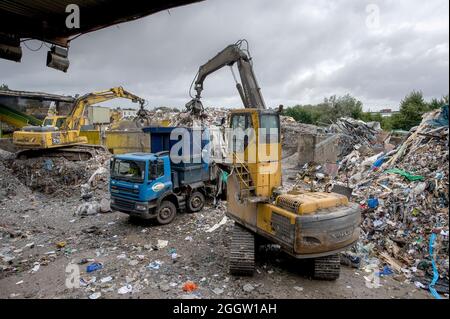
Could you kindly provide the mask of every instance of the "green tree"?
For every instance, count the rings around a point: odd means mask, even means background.
[[[424,100],[422,91],[414,91],[409,94],[401,101],[400,106],[400,114],[392,118],[392,127],[395,129],[409,130],[413,127],[419,125],[422,119],[423,114],[430,110],[428,103]]]
[[[328,125],[335,121],[341,117],[351,117],[357,119],[361,117],[363,113],[362,108],[362,102],[348,94],[340,97],[335,95],[325,98],[323,102],[316,105],[297,105],[293,107],[288,107],[283,114],[292,117],[302,123],[320,125]]]
[[[0,86],[0,90],[9,90],[9,89],[8,85],[4,84],[3,84],[1,85]]]
[[[297,121],[303,123],[309,124],[313,124],[313,116],[311,112],[302,107],[298,105],[297,106],[290,108],[287,109],[284,113],[284,115],[290,116],[294,118]]]
[[[428,105],[429,109],[432,110],[440,108],[445,105],[448,105],[449,103],[449,96],[447,93],[447,95],[442,97],[439,99],[433,98],[429,104]]]

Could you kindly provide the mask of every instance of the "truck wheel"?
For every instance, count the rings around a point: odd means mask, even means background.
[[[340,255],[338,254],[317,258],[314,259],[314,271],[313,278],[321,280],[329,280],[329,281],[338,279],[340,275]]]
[[[174,204],[172,202],[168,201],[163,201],[158,208],[157,213],[156,219],[159,224],[163,225],[171,223],[174,219],[176,214],[176,208]]]
[[[191,213],[196,212],[197,212],[203,209],[205,203],[205,199],[204,195],[200,192],[198,191],[194,191],[190,196],[187,203],[187,211]]]

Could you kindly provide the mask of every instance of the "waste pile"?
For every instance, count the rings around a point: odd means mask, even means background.
[[[28,194],[32,192],[25,186],[19,180],[13,173],[10,168],[9,161],[15,158],[15,154],[0,149],[0,172],[1,170],[0,179],[0,202],[9,200],[10,199],[18,194]]]
[[[190,112],[180,112],[171,114],[170,119],[169,126],[185,126],[189,127],[196,126],[203,126],[207,127],[212,125],[216,126],[220,126],[226,125],[227,117],[229,110],[222,108],[216,108],[208,107],[210,108],[205,108],[204,112],[198,115],[194,114]],[[222,120],[224,121],[222,125]]]
[[[448,236],[449,202],[449,141],[448,108],[424,114],[422,123],[411,131],[409,137],[395,149],[374,154],[373,149],[363,147],[355,149],[338,163],[338,171],[335,177],[331,176],[322,165],[305,165],[297,177],[297,184],[305,183],[317,190],[329,190],[333,184],[353,188],[353,200],[360,203],[362,210],[362,230],[360,246],[355,252],[377,257],[388,267],[408,280],[428,283],[434,274],[432,260],[436,263],[437,271],[441,279],[448,282],[449,268]],[[437,235],[433,256],[429,255],[429,245],[430,237],[433,233]],[[371,141],[371,136],[364,137],[360,135],[355,138],[359,143]],[[351,130],[356,129],[352,123]]]
[[[44,158],[32,158],[24,160],[18,160],[13,157],[3,161],[3,165],[8,165],[11,173],[23,185],[31,190],[54,196],[58,196],[62,195],[68,197],[73,196],[73,189],[78,188],[83,184],[87,182],[93,173],[100,167],[107,166],[110,155],[106,154],[99,154],[90,160],[84,161],[70,161],[62,157]],[[103,187],[106,188],[107,179],[103,178],[97,183],[103,183]]]
[[[372,148],[376,147],[381,148],[385,137],[382,133],[382,130],[379,122],[366,122],[349,118],[345,118],[343,117],[334,122],[327,130],[331,133],[339,134],[339,138],[340,156],[348,155],[354,148],[354,146],[364,146]]]

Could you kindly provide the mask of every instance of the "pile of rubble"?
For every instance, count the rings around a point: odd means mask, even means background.
[[[92,174],[101,167],[107,166],[110,154],[100,154],[87,161],[70,161],[63,158],[32,158],[24,160],[17,160],[14,156],[4,160],[2,164],[9,167],[9,171],[8,175],[20,182],[20,184],[32,191],[36,191],[54,196],[62,195],[69,197],[74,195],[73,189],[80,186],[88,181]],[[106,188],[107,179],[103,178],[97,183],[102,183],[104,188]]]
[[[9,200],[18,194],[28,194],[32,192],[25,186],[21,183],[11,170],[8,161],[12,160],[15,156],[14,154],[0,149],[0,172],[1,170],[0,179],[0,202]]]
[[[196,115],[189,112],[181,112],[170,114],[169,119],[169,126],[183,126],[187,127],[198,126],[203,126],[207,127],[212,125],[217,126],[222,126],[222,120],[224,120],[224,125],[225,125],[229,111],[229,110],[222,108],[205,108],[204,112],[200,115]]]
[[[325,170],[324,165],[306,165],[297,176],[297,183],[306,183],[317,190],[329,190],[332,185],[346,186],[353,189],[353,200],[360,203],[363,210],[361,244],[369,255],[376,256],[387,265],[406,279],[425,282],[433,276],[432,260],[436,260],[437,270],[441,278],[448,280],[449,270],[448,234],[449,204],[449,139],[448,112],[446,122],[441,120],[446,116],[445,109],[433,111],[425,115],[421,124],[410,132],[409,137],[393,151],[385,150],[377,154],[370,148],[359,146],[339,162],[335,177]],[[430,235],[437,234],[433,257],[429,253]],[[358,143],[370,141],[370,135],[366,140],[357,135]]]
[[[379,122],[366,122],[349,118],[340,118],[328,128],[329,133],[338,134],[339,136],[339,142],[340,156],[346,156],[356,147],[364,146],[374,149],[383,149],[384,143],[386,139],[386,135],[384,134]]]

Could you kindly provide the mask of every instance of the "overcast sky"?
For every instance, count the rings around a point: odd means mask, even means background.
[[[350,93],[362,101],[367,111],[388,107],[397,109],[401,99],[412,90],[422,90],[426,98],[438,97],[448,93],[449,81],[449,0],[382,0],[378,1],[346,0],[207,0],[200,3],[161,12],[136,21],[115,26],[82,36],[72,42],[70,52],[70,67],[67,73],[45,67],[47,46],[34,53],[24,47],[21,64],[0,59],[0,83],[6,83],[12,89],[68,94],[85,93],[120,85],[148,100],[150,107],[163,105],[182,107],[189,100],[188,89],[199,67],[227,45],[245,37],[249,41],[256,75],[268,106],[320,103],[326,96]],[[241,107],[229,67],[210,76],[205,82],[203,106]],[[26,44],[31,48],[38,48],[41,42],[31,41]],[[111,106],[130,104],[114,102]]]

